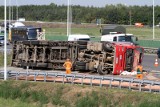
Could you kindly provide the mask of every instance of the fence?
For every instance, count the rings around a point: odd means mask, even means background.
[[[41,81],[47,82],[49,82],[47,81],[56,83],[55,82],[68,83],[65,78],[71,78],[71,81],[69,83],[74,84],[88,85],[93,86],[100,86],[100,87],[104,86],[112,88],[112,87],[116,87],[120,89],[122,88],[126,88],[130,90],[139,90],[141,93],[141,91],[154,92],[160,93],[160,81],[144,80],[146,79],[141,80],[134,78],[128,78],[112,76],[103,76],[87,75],[75,73],[68,75],[64,74],[66,73],[54,72],[33,72],[25,71],[27,72],[12,71],[8,71],[8,79],[12,79],[15,78],[15,80],[23,79],[24,80],[29,81],[31,80],[36,82],[38,77],[41,76]],[[3,78],[3,71],[0,72],[1,78],[2,80]],[[138,87],[133,87],[133,84],[139,84]],[[48,80],[48,77],[52,77],[52,79]],[[143,87],[144,83],[147,87],[148,88]],[[78,82],[75,80],[79,80]],[[33,77],[33,79],[30,78]],[[126,84],[128,85],[123,85]],[[57,79],[58,77],[58,81]]]

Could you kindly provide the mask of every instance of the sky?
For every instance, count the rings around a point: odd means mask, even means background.
[[[151,6],[153,3],[153,1],[155,2],[155,5],[160,5],[160,4],[159,0],[76,0],[71,0],[71,4],[74,5],[89,6],[100,7],[104,7],[106,5],[114,4],[112,5],[119,4],[123,4],[127,6],[132,5],[138,5],[142,6],[146,5]],[[8,4],[15,5],[32,5],[30,4],[35,5],[47,5],[51,3],[54,3],[58,5],[67,5],[67,1],[69,0],[7,0],[5,1],[7,1],[7,6]],[[5,0],[1,0],[0,0],[0,4],[1,6],[5,4],[4,3]],[[11,3],[8,2],[11,1]]]

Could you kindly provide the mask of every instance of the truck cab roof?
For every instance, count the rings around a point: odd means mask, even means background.
[[[135,36],[132,34],[108,34],[106,35],[101,36],[101,41],[105,41],[116,42],[132,42],[137,41],[133,39],[135,39]]]

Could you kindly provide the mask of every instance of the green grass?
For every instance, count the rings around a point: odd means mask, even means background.
[[[160,94],[149,93],[143,92],[134,92],[127,90],[112,89],[105,87],[99,88],[101,87],[94,87],[77,85],[65,84],[51,83],[37,82],[13,81],[0,81],[0,107],[3,105],[3,107],[48,107],[47,105],[51,105],[49,107],[101,107],[159,107],[160,105],[159,101],[160,97]]]
[[[126,29],[128,33],[134,34],[136,36],[141,40],[146,39],[150,40],[153,39],[153,28],[149,27],[138,28],[136,27],[127,27],[127,29]],[[160,28],[155,28],[155,40],[158,40],[156,39],[160,40]]]
[[[27,102],[23,102],[19,100],[10,99],[0,98],[0,107],[40,107],[38,105],[26,103]]]
[[[126,27],[127,34],[128,33],[129,33],[133,34],[138,37],[138,38],[143,40],[144,39],[153,39],[153,29],[150,27],[136,28],[138,27]],[[87,35],[98,37],[96,36],[100,37],[99,27],[97,26],[98,27],[86,28],[72,28],[71,30],[72,34],[78,33],[79,34],[89,34]],[[66,36],[67,34],[67,29],[65,28],[46,28],[46,34],[47,38],[50,38],[51,35],[51,37],[54,36]],[[155,28],[155,37],[156,41],[158,38],[160,41],[160,28]]]
[[[4,65],[4,53],[0,52],[0,67]],[[11,54],[7,54],[7,65],[10,65],[11,63]]]
[[[156,48],[160,47],[160,28],[155,28],[155,38],[153,41],[153,29],[151,27],[147,27],[139,28],[135,27],[131,26],[133,27],[126,27],[127,34],[128,33],[129,33],[133,34],[138,37],[139,41],[138,42],[140,46],[147,47],[152,47]],[[66,28],[46,28],[46,39],[49,40],[63,40],[67,41],[67,37]],[[88,28],[72,28],[72,34],[77,34],[75,33],[83,34],[87,34],[91,36],[92,37],[91,40],[94,41],[100,41],[100,37],[101,35],[99,31],[99,27],[97,26],[98,27]]]
[[[99,27],[95,28],[72,28],[71,30],[72,34],[76,34],[74,33],[78,34],[76,33],[81,34],[87,34],[93,36],[100,36],[101,35],[99,31]],[[45,28],[46,30],[46,34],[49,36],[60,36],[58,35],[63,36],[65,35],[66,37],[67,33],[67,29],[65,28]]]

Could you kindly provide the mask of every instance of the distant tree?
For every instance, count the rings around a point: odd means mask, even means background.
[[[152,10],[152,6],[126,6],[122,4],[118,4],[116,5],[107,5],[104,7],[97,7],[89,6],[85,7],[85,6],[76,5],[72,6],[72,21],[75,22],[79,23],[83,22],[90,23],[95,23],[96,21],[96,19],[101,19],[102,23],[107,24],[130,24],[130,16],[132,24],[139,22],[143,23],[147,25],[151,25],[153,23],[152,20],[152,15],[153,17]],[[52,3],[48,5],[27,5],[19,6],[19,10],[18,15],[20,17],[24,17],[26,20],[35,21],[39,20],[44,21],[67,21],[67,6],[65,5],[58,5],[54,3]],[[160,12],[160,6],[155,6],[155,22],[156,24],[160,22],[160,15],[159,10]],[[0,6],[0,15],[0,19],[4,19],[4,7],[2,6]],[[14,12],[13,18],[15,21],[16,17],[16,6],[13,6],[13,14]],[[7,15],[7,19],[9,19],[9,15]]]

